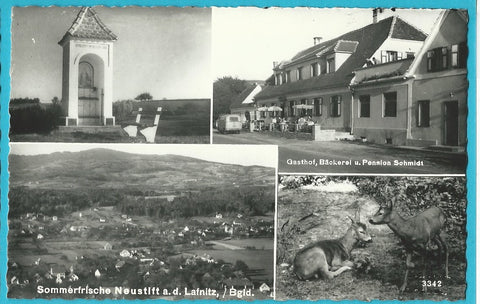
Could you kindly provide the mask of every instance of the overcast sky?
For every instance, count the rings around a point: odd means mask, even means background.
[[[273,61],[279,61],[291,58],[298,52],[313,45],[313,37],[318,36],[323,37],[323,41],[337,37],[347,32],[366,26],[372,22],[372,9],[310,8],[215,8],[213,12],[213,29],[212,34],[214,63],[213,68],[214,79],[225,76],[235,76],[241,79],[254,80],[266,80],[272,73]],[[441,10],[411,9],[412,10],[398,9],[394,12],[387,10],[378,16],[379,20],[394,14],[428,34]]]
[[[142,92],[150,92],[155,99],[168,98],[211,98],[211,9],[199,8],[145,8],[137,7],[117,8],[95,7],[95,11],[108,28],[119,37],[113,47],[113,100],[132,99]],[[80,9],[79,7],[17,7],[13,9],[12,32],[12,98],[21,97],[38,97],[42,101],[50,101],[55,96],[61,97],[62,69],[62,48],[58,43],[75,19]]]
[[[94,144],[72,143],[65,144],[55,143],[12,143],[10,146],[10,154],[29,155],[48,154],[56,152],[75,152],[97,148],[103,148],[137,154],[150,154],[155,155],[170,154],[186,156],[209,161],[230,164],[235,164],[247,166],[254,165],[269,167],[276,167],[277,163],[277,146],[267,145],[192,145],[185,144],[171,145],[135,144]]]

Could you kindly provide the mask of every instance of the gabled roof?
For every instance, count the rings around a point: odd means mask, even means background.
[[[238,95],[234,98],[230,106],[230,108],[239,108],[251,105],[254,103],[253,101],[250,103],[245,102],[245,99],[260,85],[255,83],[249,85]]]
[[[392,38],[408,40],[423,41],[425,40],[427,36],[425,33],[418,29],[414,27],[408,23],[397,17],[394,25],[392,28],[391,38],[392,36]]]
[[[353,76],[353,71],[363,66],[366,60],[371,57],[390,35],[395,34],[395,38],[400,39],[416,40],[427,37],[424,34],[398,17],[392,16],[376,23],[370,24],[364,27],[347,33],[331,40],[313,46],[296,54],[291,60],[289,65],[316,57],[319,53],[324,54],[332,50],[336,47],[348,51],[355,49],[351,56],[341,65],[335,73],[329,73],[299,81],[291,82],[276,86],[267,86],[254,98],[258,100],[281,96],[286,94],[302,92],[306,90],[334,88],[339,87],[347,88]]]
[[[69,38],[89,39],[100,40],[115,41],[118,39],[116,35],[103,23],[92,8],[88,7],[82,7],[79,13],[71,26],[67,31],[59,43],[62,45]]]

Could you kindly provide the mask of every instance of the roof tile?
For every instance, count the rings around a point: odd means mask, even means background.
[[[267,86],[255,96],[256,100],[279,97],[283,95],[299,93],[307,90],[324,89],[348,86],[353,76],[353,70],[360,68],[363,66],[367,58],[370,58],[389,36],[391,29],[396,38],[400,39],[419,40],[423,41],[427,36],[415,28],[397,17],[389,17],[378,22],[370,24],[362,28],[347,33],[331,40],[315,45],[296,54],[292,59],[289,64],[295,64],[295,61],[301,61],[316,56],[319,52],[336,47],[346,51],[350,51],[355,48],[352,54],[339,68],[335,73],[325,74],[315,77],[299,81],[286,83],[278,86]]]
[[[101,40],[114,41],[118,39],[116,35],[103,23],[92,8],[88,7],[82,7],[82,8],[71,26],[63,37],[59,44],[60,44],[68,38],[77,38],[88,39]]]

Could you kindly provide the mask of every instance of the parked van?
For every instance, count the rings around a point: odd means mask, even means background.
[[[222,133],[232,132],[235,133],[240,133],[240,132],[242,128],[242,124],[240,115],[236,114],[227,114],[219,117],[217,121],[217,127],[219,132]]]

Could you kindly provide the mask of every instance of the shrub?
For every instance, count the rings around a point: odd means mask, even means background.
[[[50,105],[43,107],[37,103],[33,103],[22,107],[14,107],[10,109],[10,134],[35,133],[48,133],[57,127],[62,113],[61,107],[58,105]]]

